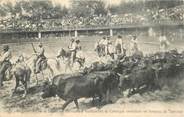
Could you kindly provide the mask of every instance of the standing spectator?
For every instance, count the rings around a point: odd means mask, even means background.
[[[125,48],[124,48],[123,44],[122,37],[123,36],[119,35],[115,42],[115,50],[116,54],[121,54]]]
[[[105,44],[104,44],[106,40],[106,39],[105,35],[99,42],[99,47],[98,45],[99,50],[98,48],[99,51],[98,52],[100,56],[101,58],[101,56],[105,56]]]
[[[167,51],[170,44],[170,43],[167,39],[165,35],[162,33],[161,34],[159,38],[160,44],[160,51],[164,51],[163,52]]]
[[[111,41],[109,41],[108,44],[108,54],[112,57],[110,58],[114,59],[115,49]]]
[[[75,38],[72,38],[70,43],[68,47],[71,53],[71,65],[72,67],[75,60],[76,56],[77,43],[76,45],[76,43],[74,39]]]
[[[108,55],[108,42],[110,41],[110,37],[109,36],[104,40],[103,44],[105,48],[105,55]]]
[[[138,36],[132,36],[130,47],[131,48],[130,53],[132,55],[138,50],[137,37]]]

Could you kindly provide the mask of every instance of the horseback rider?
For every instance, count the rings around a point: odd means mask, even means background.
[[[43,53],[45,53],[45,49],[43,47],[42,43],[39,43],[38,47],[39,47],[35,54],[36,54],[36,58],[34,62],[34,69],[35,67],[34,71],[35,73],[39,73],[41,69],[40,66],[41,68],[41,62],[45,60],[46,60],[45,54]]]
[[[71,53],[71,65],[72,67],[75,60],[76,56],[77,45],[75,40],[73,39],[75,38],[72,38],[70,43],[68,47],[68,48]]]
[[[3,53],[1,54],[0,61],[0,86],[3,86],[3,81],[5,77],[5,73],[7,70],[11,65],[10,58],[11,60],[12,55],[9,49],[9,46],[8,45],[4,45],[3,48]]]

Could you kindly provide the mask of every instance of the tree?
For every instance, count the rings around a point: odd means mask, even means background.
[[[92,6],[94,10],[94,14],[99,16],[100,15],[107,15],[107,11],[106,6],[104,2],[100,0],[101,1],[92,1],[91,5],[92,4],[94,5]]]
[[[82,0],[78,1],[74,0],[72,2],[72,6],[71,13],[76,16],[79,17],[89,17],[93,15],[106,15],[107,13],[107,8],[106,10],[105,3],[103,1],[99,0]]]
[[[166,8],[175,7],[175,6],[183,4],[183,0],[155,0],[153,1],[146,1],[145,3],[147,8],[151,9],[155,8],[155,7],[159,9]]]
[[[5,17],[7,14],[7,13],[3,5],[0,5],[0,15],[1,17]]]
[[[121,1],[121,2],[119,6],[119,8],[118,12],[121,13],[140,13],[144,11],[144,1],[143,0],[133,1],[135,0],[127,2]]]

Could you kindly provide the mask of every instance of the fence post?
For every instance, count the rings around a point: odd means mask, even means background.
[[[110,29],[110,36],[113,36],[113,31],[114,30]]]
[[[41,32],[38,32],[38,38],[40,39],[42,37]]]
[[[180,30],[180,40],[184,39],[183,38],[183,27],[182,27],[178,30]]]
[[[75,32],[75,37],[78,37],[78,33],[76,29]]]

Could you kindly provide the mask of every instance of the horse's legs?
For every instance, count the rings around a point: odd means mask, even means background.
[[[37,74],[35,74],[36,79],[36,83],[38,86],[38,78]]]
[[[69,67],[69,70],[73,72],[72,70],[71,61],[72,60],[68,59],[65,65],[66,65],[65,68],[65,73]]]
[[[47,65],[47,67],[50,71],[52,76],[54,76],[54,72],[50,65]]]
[[[1,72],[0,77],[0,87],[4,86],[3,85],[3,74]]]
[[[26,76],[23,77],[25,78],[21,81],[23,85],[24,89],[24,93],[22,97],[24,98],[27,94],[27,80]]]
[[[44,74],[42,69],[41,72],[43,80],[44,80]]]
[[[77,108],[78,109],[79,109],[78,100],[76,99],[75,98],[74,102]]]
[[[16,84],[13,92],[11,96],[13,96],[16,92],[19,85],[19,80],[15,75],[16,79]]]
[[[73,101],[72,99],[68,99],[63,105],[62,108],[63,112],[64,110],[67,106],[67,105]]]

